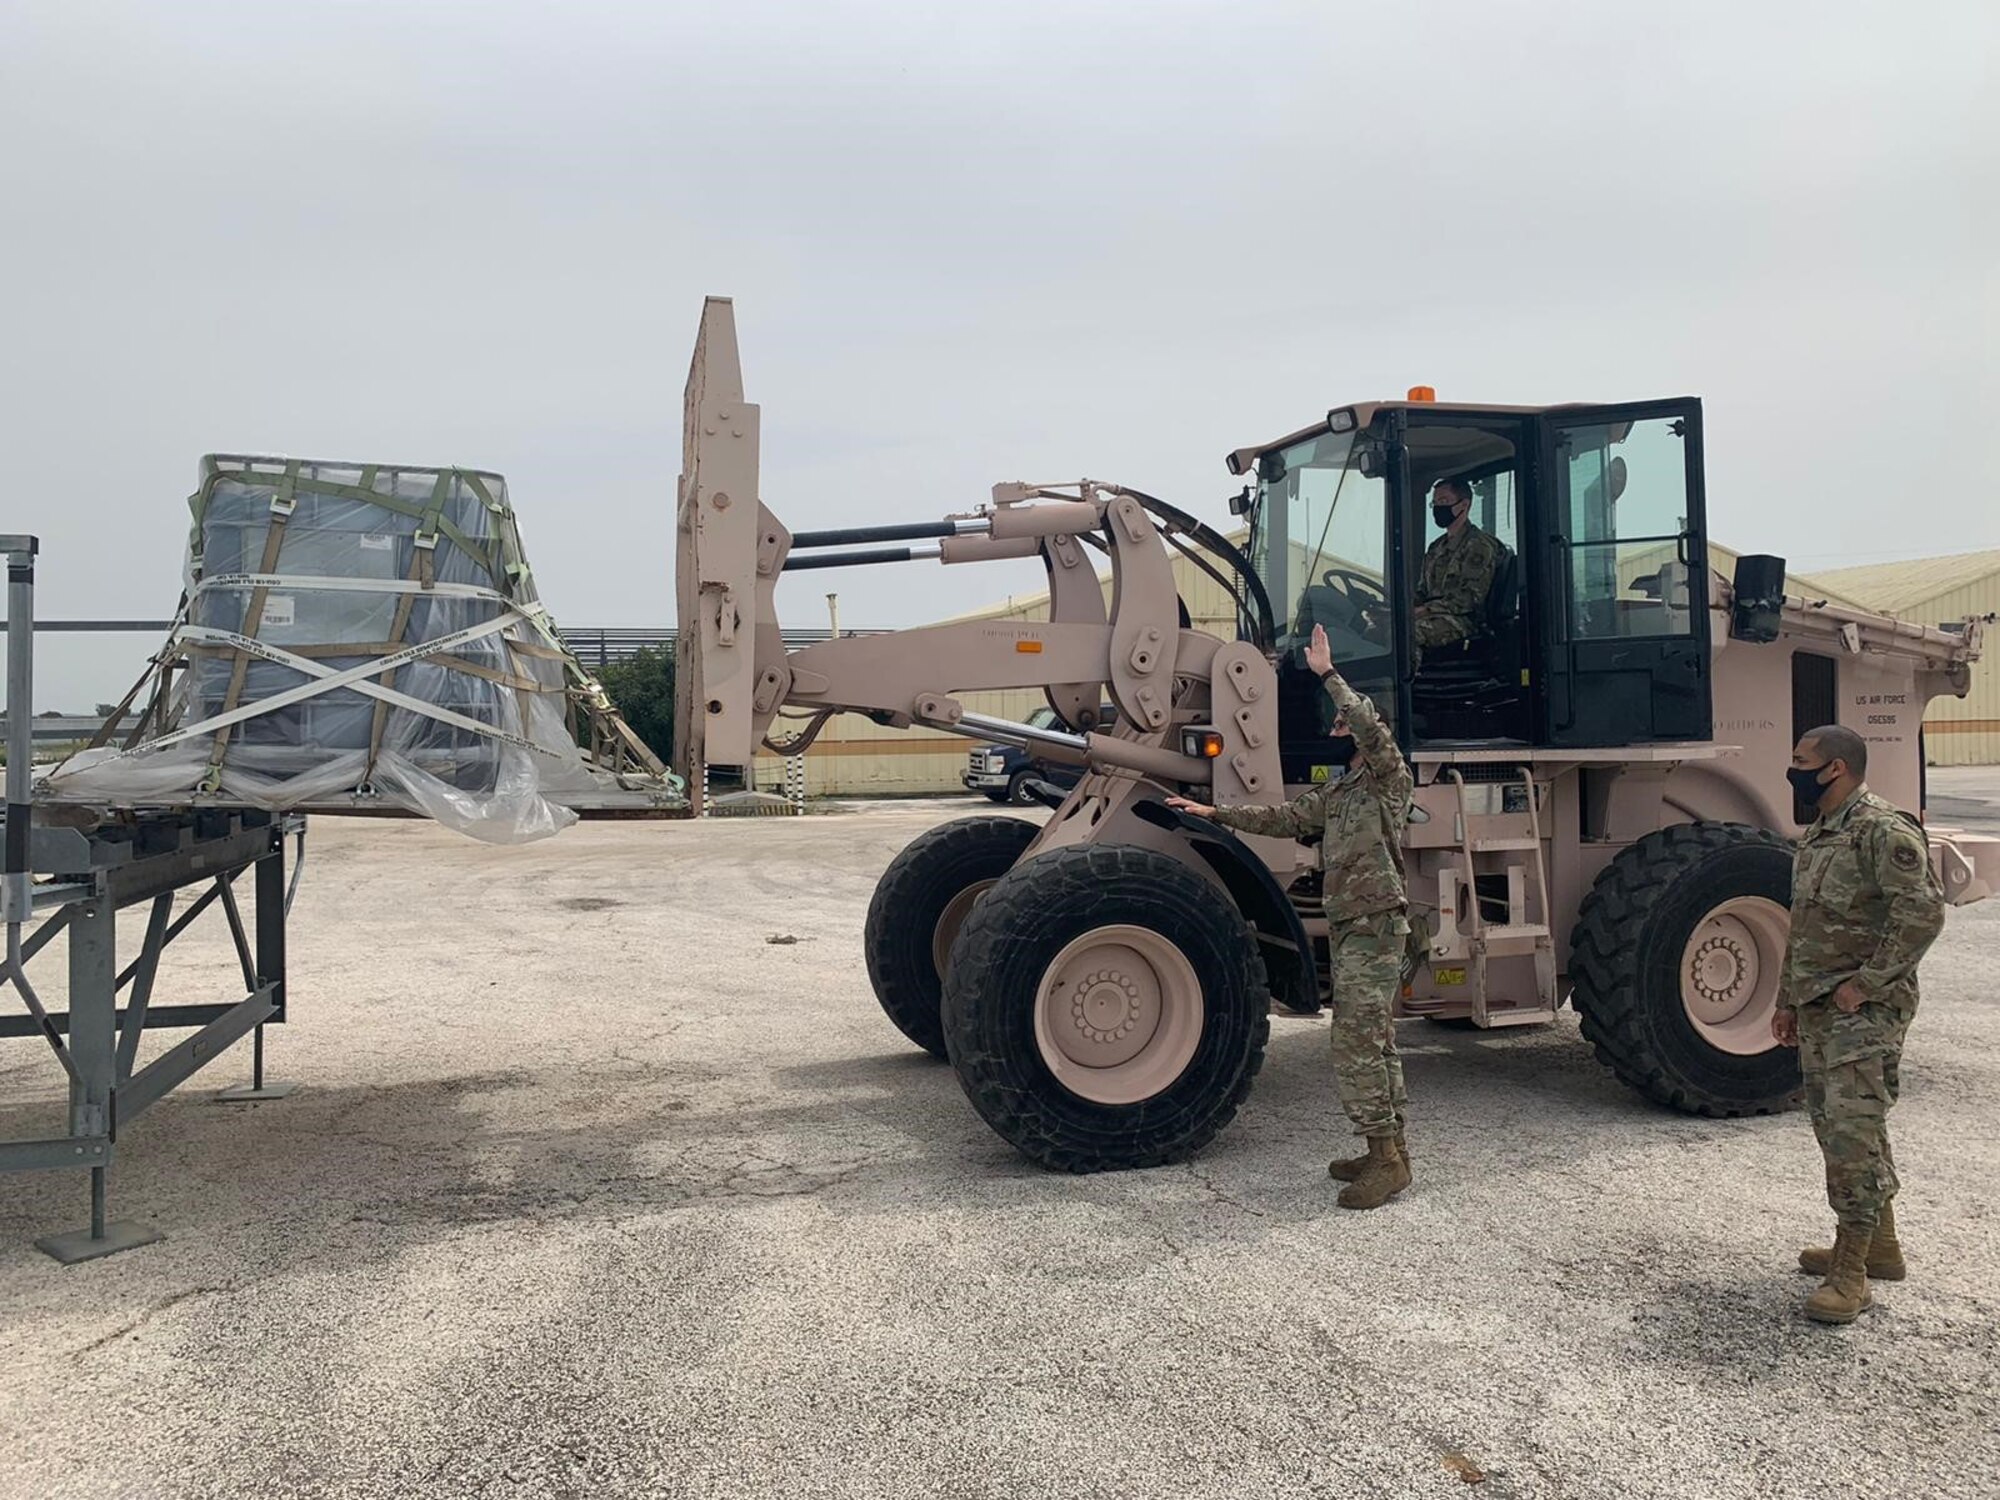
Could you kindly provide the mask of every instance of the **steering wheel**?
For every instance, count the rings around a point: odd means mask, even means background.
[[[1352,569],[1333,567],[1322,573],[1322,583],[1338,595],[1338,609],[1345,618],[1339,622],[1356,635],[1373,643],[1386,644],[1389,607],[1385,590],[1378,581]]]
[[[1323,585],[1339,590],[1344,597],[1344,601],[1356,619],[1370,610],[1387,611],[1386,591],[1378,581],[1351,569],[1335,567],[1327,569],[1322,575]]]
[[[1325,590],[1311,588],[1302,596],[1293,634],[1296,665],[1304,667],[1304,639],[1314,622],[1327,626],[1337,661],[1372,655],[1388,643],[1389,607],[1383,586],[1367,575],[1348,568],[1332,567],[1321,574]]]

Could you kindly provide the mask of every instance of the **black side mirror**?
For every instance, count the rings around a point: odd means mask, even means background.
[[[1750,643],[1763,644],[1778,640],[1785,592],[1786,564],[1785,558],[1769,555],[1743,555],[1738,558],[1734,574],[1730,630],[1731,637]]]
[[[1235,516],[1247,515],[1252,506],[1252,489],[1247,484],[1240,492],[1229,497],[1228,506],[1230,513]]]

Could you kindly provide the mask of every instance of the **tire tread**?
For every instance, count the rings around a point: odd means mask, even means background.
[[[1179,1163],[1193,1156],[1236,1116],[1263,1064],[1270,1033],[1268,979],[1262,957],[1240,914],[1206,881],[1167,856],[1134,846],[1094,844],[1068,847],[1041,854],[1017,867],[982,898],[961,930],[950,963],[943,1010],[948,1047],[962,1086],[981,1116],[1028,1158],[1053,1169],[1078,1173]],[[1207,907],[1214,931],[1232,957],[1244,1003],[1251,1008],[1247,1055],[1220,1099],[1197,1119],[1155,1141],[1133,1144],[1127,1136],[1116,1147],[1066,1131],[1060,1117],[995,1069],[983,1066],[973,1018],[979,1002],[976,977],[989,972],[1001,947],[1017,942],[1056,915],[1091,926],[1131,920],[1132,892],[1154,889],[1194,911]]]
[[[1739,823],[1699,822],[1675,825],[1646,836],[1617,855],[1582,901],[1572,939],[1570,965],[1581,1032],[1599,1060],[1628,1086],[1678,1111],[1718,1118],[1774,1113],[1789,1106],[1790,1099],[1743,1101],[1706,1090],[1675,1074],[1654,1048],[1648,1024],[1647,976],[1640,970],[1646,930],[1663,895],[1718,852],[1748,844],[1791,852],[1791,842],[1769,830]]]

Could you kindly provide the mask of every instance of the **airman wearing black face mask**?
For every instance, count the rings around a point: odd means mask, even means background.
[[[1502,557],[1501,543],[1469,522],[1473,490],[1463,480],[1447,479],[1439,481],[1432,490],[1432,518],[1445,531],[1427,550],[1422,561],[1416,593],[1413,634],[1417,647],[1432,649],[1464,640],[1475,634]]]
[[[1917,966],[1945,922],[1942,889],[1931,867],[1927,839],[1919,822],[1866,788],[1867,743],[1845,726],[1824,726],[1799,740],[1787,776],[1793,790],[1817,815],[1798,843],[1793,878],[1789,940],[1771,1032],[1778,1043],[1798,1047],[1807,1105],[1824,1157],[1827,1194],[1837,1219],[1835,1244],[1802,1251],[1799,1266],[1825,1279],[1804,1305],[1808,1316],[1827,1323],[1848,1323],[1872,1303],[1869,1280],[1900,1280],[1907,1274],[1892,1205],[1900,1184],[1885,1121],[1899,1094],[1901,1048],[1918,1003]]]

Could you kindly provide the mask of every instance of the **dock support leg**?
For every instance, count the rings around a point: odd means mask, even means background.
[[[251,984],[253,990],[263,983],[275,984],[273,998],[277,1008],[275,1019],[283,1020],[286,1000],[285,911],[286,887],[283,837],[281,829],[274,828],[272,851],[255,864],[254,888],[255,952]],[[268,1102],[286,1098],[298,1088],[296,1081],[268,1082],[265,1077],[265,1025],[259,1024],[252,1036],[253,1077],[249,1087],[237,1086],[218,1091],[215,1102]]]
[[[80,903],[69,926],[70,1012],[69,1046],[76,1070],[71,1086],[70,1128],[72,1137],[115,1136],[114,1103],[117,1075],[115,902],[108,894]],[[128,1221],[106,1222],[106,1167],[92,1167],[90,1227],[37,1239],[37,1247],[64,1265],[86,1261],[158,1241],[164,1236],[147,1226]]]

